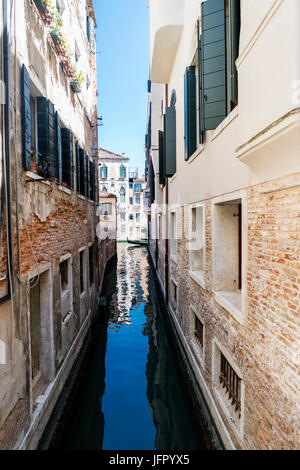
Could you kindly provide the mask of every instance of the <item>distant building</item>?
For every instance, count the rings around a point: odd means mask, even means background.
[[[132,239],[136,240],[147,239],[147,219],[144,208],[144,192],[146,185],[145,177],[139,177],[138,170],[130,171],[129,164],[129,158],[124,155],[117,154],[105,149],[99,148],[99,189],[101,194],[110,193],[117,196],[117,241],[127,241],[127,239]]]

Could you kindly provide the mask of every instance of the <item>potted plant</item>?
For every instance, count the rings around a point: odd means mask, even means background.
[[[52,21],[54,9],[52,2],[52,0],[42,0],[43,6],[45,11],[40,11],[39,9],[42,18],[45,24],[45,25],[50,26],[50,25]],[[38,3],[41,3],[39,0]]]
[[[80,93],[81,91],[81,86],[84,80],[84,76],[82,71],[79,72],[75,71],[74,74],[74,78],[71,82],[71,88],[74,93]]]
[[[37,168],[39,155],[40,157],[41,155],[38,151],[38,150],[33,147],[31,147],[31,171],[34,171],[32,172],[37,173]]]
[[[41,177],[45,178],[49,178],[53,176],[52,175],[51,161],[49,156],[47,156],[43,158],[37,166],[38,173]]]
[[[62,44],[62,28],[63,24],[62,19],[57,9],[55,9],[52,20],[50,32],[51,37],[56,47]]]

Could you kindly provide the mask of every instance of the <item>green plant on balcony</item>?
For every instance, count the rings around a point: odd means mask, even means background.
[[[82,71],[77,72],[75,67],[73,66],[74,73],[74,77],[72,81],[71,82],[71,88],[74,93],[80,93],[81,91],[81,86],[84,80],[84,76]]]
[[[51,24],[53,13],[53,8],[52,0],[34,0],[34,2],[45,24],[48,26]]]

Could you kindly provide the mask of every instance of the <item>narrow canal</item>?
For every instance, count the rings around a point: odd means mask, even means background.
[[[100,327],[95,337],[77,390],[56,447],[60,449],[121,450],[183,450],[204,449],[208,447],[207,438],[202,430],[186,384],[186,380],[180,367],[172,336],[161,307],[153,272],[150,266],[146,248],[123,245],[119,245],[117,267],[112,266],[107,272],[103,291],[106,307],[101,314],[108,319]]]

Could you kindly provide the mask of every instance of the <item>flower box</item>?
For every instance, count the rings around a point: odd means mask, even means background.
[[[61,65],[63,70],[65,74],[68,78],[74,78],[74,72],[72,66],[70,64],[68,59],[62,59],[61,61]]]
[[[74,93],[80,93],[81,91],[81,87],[78,81],[79,80],[72,80],[70,84],[71,88]]]

